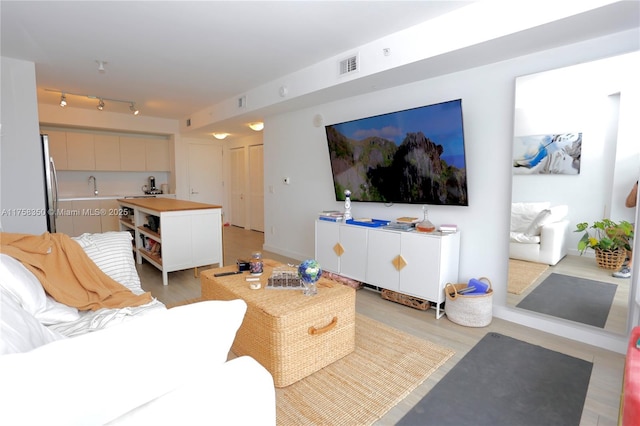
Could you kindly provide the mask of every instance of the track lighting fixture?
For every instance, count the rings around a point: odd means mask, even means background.
[[[263,130],[264,127],[264,123],[262,122],[253,122],[255,123],[250,123],[248,124],[251,129],[255,131],[259,131]]]
[[[230,135],[227,133],[213,133],[213,136],[217,139],[222,140],[226,138],[226,137]]]
[[[50,92],[60,93],[60,107],[67,107],[67,97],[68,95],[81,97],[85,97],[91,99],[97,99],[98,101],[97,108],[99,111],[103,111],[105,107],[105,101],[113,102],[117,102],[129,104],[129,109],[133,115],[138,116],[140,112],[136,107],[135,102],[130,100],[123,100],[97,96],[93,95],[88,95],[76,93],[67,92],[63,92],[58,90],[48,89],[43,90]]]

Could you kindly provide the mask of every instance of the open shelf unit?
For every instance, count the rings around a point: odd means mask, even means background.
[[[119,221],[121,230],[127,230],[134,233],[134,251],[139,265],[145,260],[163,272],[163,285],[168,285],[168,272],[215,264],[222,266],[222,232],[221,207],[217,206],[180,200],[153,198],[118,200],[121,207],[130,209],[133,213],[133,221],[130,217],[121,217]],[[156,216],[157,232],[149,229],[149,216]]]

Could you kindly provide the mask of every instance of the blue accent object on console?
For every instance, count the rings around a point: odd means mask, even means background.
[[[489,287],[489,284],[487,283],[474,278],[471,278],[468,283],[468,287],[475,287],[475,290],[471,292],[464,294],[467,295],[482,294],[486,294]]]
[[[345,223],[355,225],[369,227],[380,227],[389,225],[390,221],[386,220],[373,219],[370,221],[362,222],[354,219],[350,219],[345,221]]]

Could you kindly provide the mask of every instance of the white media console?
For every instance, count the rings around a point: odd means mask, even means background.
[[[440,308],[445,299],[444,288],[447,283],[458,283],[460,232],[445,233],[437,232],[431,233],[411,232],[370,227],[329,221],[317,220],[315,224],[315,257],[324,270],[336,273],[370,285],[423,299],[435,303],[436,318],[440,318],[444,313]]]

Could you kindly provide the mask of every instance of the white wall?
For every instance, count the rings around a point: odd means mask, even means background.
[[[435,223],[457,223],[461,231],[460,280],[481,276],[490,277],[495,291],[494,302],[496,315],[510,318],[523,323],[529,319],[505,311],[508,260],[508,236],[511,195],[511,159],[513,132],[515,77],[640,49],[637,32],[631,31],[517,58],[472,69],[289,113],[281,114],[266,118],[264,134],[265,169],[265,188],[274,185],[274,193],[265,193],[265,248],[298,259],[312,257],[314,253],[314,221],[321,210],[343,208],[334,198],[326,139],[323,127],[313,127],[313,116],[322,114],[325,123],[334,123],[453,99],[462,98],[467,163],[469,207],[430,206],[430,219]],[[353,216],[392,219],[401,216],[420,216],[420,206],[396,205],[389,207],[380,204],[352,203]],[[535,320],[549,331],[563,333],[567,338],[579,335],[570,327],[566,329]],[[602,337],[602,345],[621,345],[621,339]],[[281,176],[290,176],[292,183],[286,186],[281,183]]]
[[[1,87],[0,136],[1,140],[0,157],[0,208],[2,212],[0,219],[0,228],[6,232],[39,234],[46,231],[46,217],[43,213],[45,206],[45,195],[41,144],[38,123],[35,71],[35,65],[31,62],[1,57]]]

